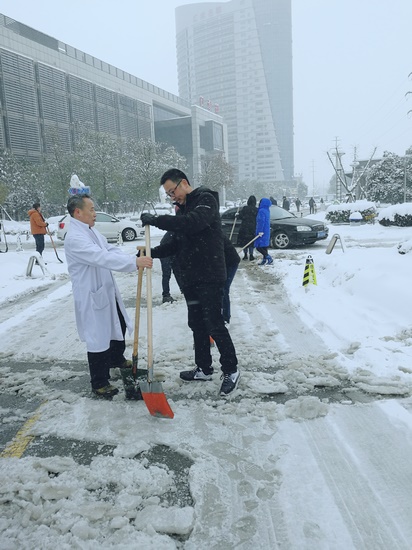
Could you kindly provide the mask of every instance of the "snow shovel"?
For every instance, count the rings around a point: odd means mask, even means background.
[[[48,228],[49,227],[46,227],[46,231],[49,236],[53,247],[57,258],[60,263],[64,263],[63,262],[59,257],[51,234]]]
[[[132,374],[135,381],[136,381],[138,374],[141,375],[147,371],[143,370],[138,370],[138,340],[139,336],[140,316],[141,299],[142,291],[143,275],[144,269],[139,267],[138,272],[138,278],[136,298],[135,323],[134,334],[134,338],[132,358]],[[141,254],[143,253],[144,247],[139,246],[137,247]]]
[[[147,337],[148,345],[147,352],[148,358],[147,381],[140,381],[140,387],[143,399],[151,415],[163,418],[173,418],[174,414],[170,407],[163,391],[161,383],[153,381],[153,337],[152,314],[152,274],[151,269],[146,269],[147,306]],[[150,225],[145,226],[146,250],[146,255],[150,257],[151,252],[150,241]]]
[[[248,247],[257,239],[263,235],[263,233],[260,233],[256,236],[250,241],[240,249],[240,252],[244,250],[244,249]]]
[[[237,217],[239,213],[240,207],[240,205],[239,205],[236,213],[234,219],[232,227],[229,238],[230,242],[232,239],[233,234],[237,219]]]

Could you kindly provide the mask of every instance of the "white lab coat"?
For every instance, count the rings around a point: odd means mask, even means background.
[[[78,220],[71,218],[69,228],[66,235],[64,245],[69,274],[72,282],[77,329],[81,340],[86,342],[87,352],[101,352],[109,349],[110,340],[122,340],[123,336],[116,307],[117,303],[124,317],[129,333],[134,329],[127,314],[118,288],[111,271],[132,272],[137,270],[135,256],[128,255],[115,246],[110,245],[105,238],[97,230]]]

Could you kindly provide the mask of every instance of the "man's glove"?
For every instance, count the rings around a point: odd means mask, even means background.
[[[143,226],[149,225],[156,226],[157,220],[157,216],[149,213],[142,213],[140,217],[140,219],[142,223]]]

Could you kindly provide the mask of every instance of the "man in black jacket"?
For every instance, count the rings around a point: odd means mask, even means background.
[[[240,376],[237,366],[238,361],[233,343],[222,316],[222,292],[227,277],[224,253],[224,243],[218,204],[213,191],[203,186],[193,190],[186,175],[178,169],[170,169],[161,177],[161,183],[166,193],[179,206],[180,214],[176,216],[168,215],[157,216],[146,213],[141,214],[142,225],[152,225],[164,230],[173,232],[173,240],[152,249],[152,258],[174,256],[179,270],[179,280],[188,308],[188,324],[193,332],[196,366],[193,370],[180,372],[180,378],[185,381],[210,380],[213,372],[209,335],[213,338],[219,351],[223,382],[220,391],[221,396],[232,392],[237,386]]]

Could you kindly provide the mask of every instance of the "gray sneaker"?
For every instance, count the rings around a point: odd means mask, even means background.
[[[214,368],[212,368],[210,373],[204,373],[204,371],[199,367],[195,367],[195,368],[189,371],[184,371],[180,372],[180,378],[185,381],[209,381],[212,379],[213,369]]]
[[[223,380],[220,391],[220,395],[227,395],[234,391],[237,387],[240,377],[240,373],[238,369],[236,372],[227,374],[222,374],[221,379],[224,379]]]

